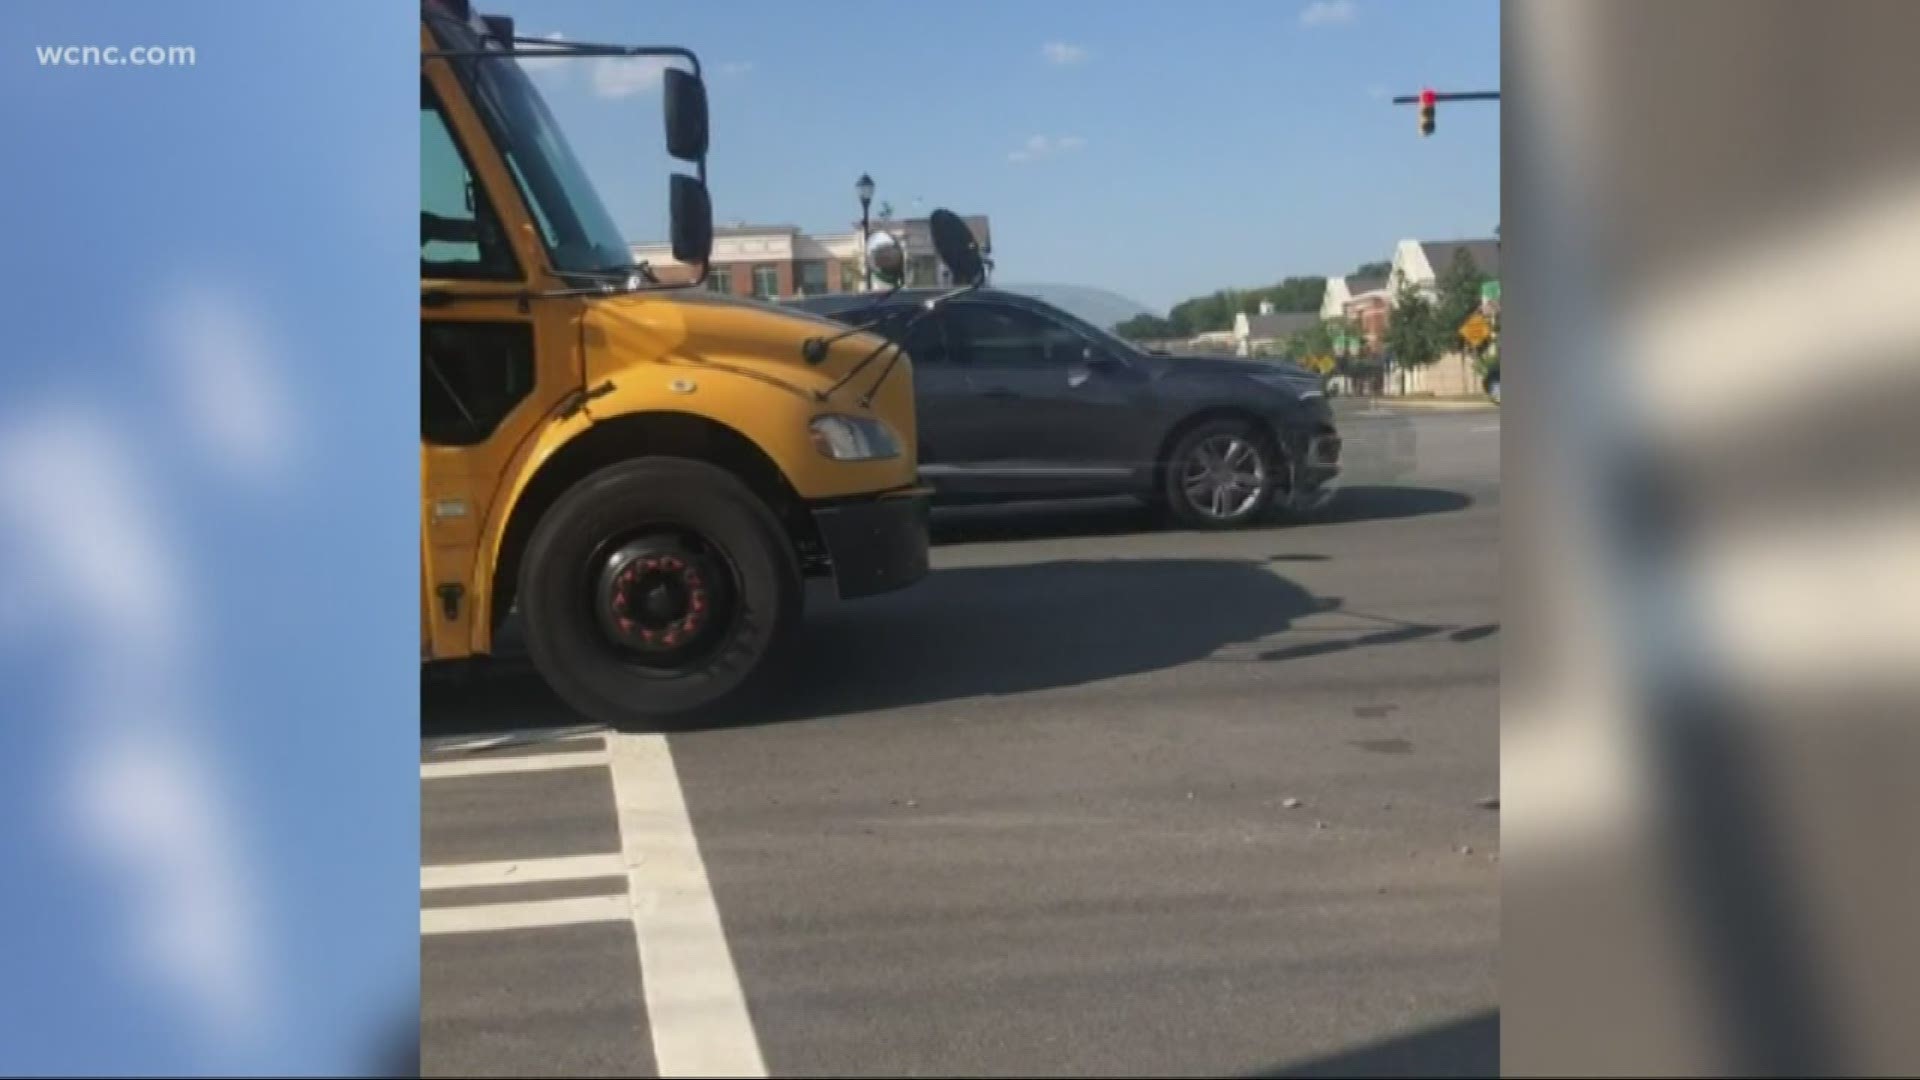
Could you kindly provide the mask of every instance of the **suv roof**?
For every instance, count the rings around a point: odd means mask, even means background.
[[[951,288],[928,287],[902,288],[891,293],[881,292],[839,293],[784,299],[781,304],[824,315],[836,315],[871,304],[884,303],[889,306],[919,302],[951,293]],[[956,300],[969,298],[1036,302],[1031,298],[1018,294],[990,288],[983,288],[955,297]]]

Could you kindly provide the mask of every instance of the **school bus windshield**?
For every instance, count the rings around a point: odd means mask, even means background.
[[[630,273],[633,260],[626,241],[576,157],[542,96],[516,60],[500,59],[454,61],[461,78],[538,223],[552,268],[564,274],[593,276]],[[443,35],[465,34],[467,41],[449,44],[456,48],[499,48],[460,27],[442,24]]]

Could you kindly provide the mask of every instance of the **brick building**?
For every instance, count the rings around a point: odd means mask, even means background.
[[[772,299],[861,290],[864,282],[861,235],[857,228],[843,233],[809,234],[792,225],[751,225],[737,222],[715,228],[707,287],[713,291]],[[872,223],[872,231],[888,230],[904,245],[909,286],[935,286],[949,282],[935,255],[927,219],[914,218]],[[635,258],[657,266],[674,266],[670,242],[638,242],[631,247]],[[991,253],[991,232],[986,215],[965,216],[984,253]]]

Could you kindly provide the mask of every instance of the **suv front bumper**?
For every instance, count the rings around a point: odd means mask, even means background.
[[[1290,457],[1293,475],[1286,502],[1288,508],[1297,511],[1312,511],[1325,505],[1337,491],[1337,479],[1341,470],[1342,439],[1335,431],[1322,431],[1299,440]]]
[[[812,508],[812,517],[832,567],[837,593],[843,599],[854,599],[897,590],[918,582],[929,573],[929,491],[921,487],[883,494],[875,498],[837,502]]]

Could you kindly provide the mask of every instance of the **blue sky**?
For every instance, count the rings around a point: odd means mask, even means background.
[[[18,259],[0,277],[8,297],[0,413],[0,854],[7,959],[0,977],[0,1054],[12,1070],[61,1074],[336,1075],[361,1069],[418,1021],[418,770],[417,14],[391,3],[338,4],[294,27],[278,5],[101,0],[11,7],[0,62],[0,140],[13,149],[0,225]],[[192,66],[45,66],[36,47],[192,47]]]
[[[1419,138],[1412,109],[1385,100],[1430,85],[1448,91],[1499,87],[1499,6],[1486,0],[1440,4],[1382,0],[1249,2],[913,5],[632,4],[543,0],[492,5],[517,17],[520,33],[629,44],[679,44],[697,51],[709,75],[715,138],[710,162],[717,217],[837,230],[858,216],[851,184],[865,170],[901,216],[941,206],[992,217],[1000,280],[1062,282],[1108,288],[1156,308],[1221,286],[1266,284],[1291,274],[1337,273],[1389,255],[1397,239],[1490,236],[1499,219],[1499,110],[1489,103],[1442,106],[1435,136]],[[600,76],[578,60],[541,80],[623,227],[652,235],[662,228],[657,94],[647,85]]]

